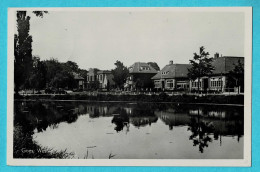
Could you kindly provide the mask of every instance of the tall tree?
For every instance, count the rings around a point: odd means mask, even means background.
[[[191,68],[188,69],[188,77],[193,80],[199,79],[198,80],[198,93],[200,89],[200,81],[201,77],[206,76],[210,74],[211,74],[214,69],[214,68],[211,63],[212,63],[213,59],[214,58],[209,58],[209,53],[207,52],[205,52],[205,48],[202,46],[201,45],[199,54],[195,53],[194,54],[193,60],[190,60]]]
[[[32,58],[32,37],[29,33],[30,29],[30,17],[28,16],[26,11],[17,11],[17,34],[14,35],[14,57],[15,55],[14,63],[14,74],[15,92],[17,95],[21,86],[28,82],[33,65]],[[47,13],[47,11],[34,11],[33,13],[37,16],[42,17],[44,13]]]
[[[112,70],[112,73],[114,77],[113,79],[117,87],[121,89],[123,88],[124,84],[125,83],[127,78],[129,74],[129,72],[126,66],[123,65],[123,63],[117,60],[116,63],[114,63],[116,67],[114,67],[116,68]]]

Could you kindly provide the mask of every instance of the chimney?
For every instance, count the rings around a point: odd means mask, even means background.
[[[173,60],[170,60],[169,64],[172,65],[173,64]]]
[[[214,56],[214,58],[219,58],[219,53],[215,53]]]

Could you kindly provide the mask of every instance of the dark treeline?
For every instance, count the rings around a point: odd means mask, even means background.
[[[31,72],[28,74],[27,78],[21,85],[19,89],[32,89],[39,90],[44,89],[50,87],[68,89],[72,89],[76,87],[77,86],[77,82],[74,78],[74,73],[78,74],[84,78],[88,77],[87,76],[87,70],[81,69],[78,66],[75,62],[69,61],[68,61],[64,63],[60,62],[56,59],[52,58],[48,60],[41,61],[39,57],[34,56],[32,59],[33,65]]]

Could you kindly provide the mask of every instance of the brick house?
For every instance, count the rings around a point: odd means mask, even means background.
[[[153,67],[146,63],[142,62],[136,62],[128,68],[129,70],[129,74],[130,76],[128,77],[124,87],[128,90],[136,90],[149,89],[153,88],[153,83],[151,79],[156,73],[157,75],[157,69],[156,71]]]
[[[237,89],[239,88],[235,88],[235,86],[228,85],[228,81],[229,77],[228,75],[230,71],[232,71],[239,62],[243,64],[244,66],[244,57],[239,57],[227,56],[219,57],[218,53],[216,53],[212,63],[212,66],[216,69],[214,69],[212,74],[208,76],[201,77],[200,80],[199,84],[200,90],[209,91],[209,90],[213,91],[228,92],[235,92],[239,91]],[[198,79],[194,80],[195,81],[190,80],[190,90],[197,90],[198,88]],[[244,92],[243,91],[243,85],[240,91]]]
[[[154,82],[154,86],[156,89],[167,90],[188,90],[189,88],[189,80],[187,75],[188,73],[188,68],[191,66],[188,64],[173,64],[173,61],[170,61],[168,65],[167,65],[159,72],[156,75],[152,77],[152,79]]]

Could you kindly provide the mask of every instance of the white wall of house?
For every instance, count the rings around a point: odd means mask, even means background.
[[[158,80],[154,80],[154,84],[155,88],[162,88],[162,81],[164,81],[165,87],[164,86],[165,90],[173,90],[181,88],[184,89],[188,89],[189,87],[189,81],[185,80],[168,79],[160,79]]]
[[[176,85],[175,80],[176,79],[166,79],[165,82],[165,89],[167,90],[171,90],[175,89],[175,83]]]
[[[223,92],[226,87],[226,77],[224,76],[213,76],[215,77],[210,77],[209,80],[209,89],[212,90],[221,91]]]
[[[198,89],[198,85],[199,83],[199,89],[202,90],[205,88],[203,87],[205,83],[204,82],[205,80],[203,79],[208,79],[208,90],[221,91],[223,92],[225,90],[226,86],[226,76],[212,76],[210,77],[202,77],[200,78],[200,82],[198,83],[198,79],[194,80],[190,80],[190,90],[196,90]]]

